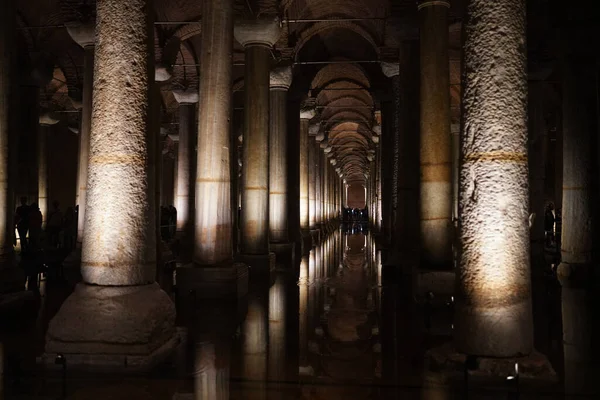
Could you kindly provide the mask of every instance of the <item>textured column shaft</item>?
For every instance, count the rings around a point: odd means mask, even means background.
[[[421,79],[420,96],[421,100],[420,169],[421,179],[420,183],[421,253],[421,264],[426,267],[451,268],[452,253],[451,248],[451,207],[452,203],[450,119],[448,36],[448,13],[449,3],[424,1],[420,7],[420,57]]]
[[[48,195],[48,176],[47,147],[46,143],[51,127],[50,125],[40,124],[38,131],[37,161],[38,171],[38,203],[39,209],[42,215],[42,228],[46,229],[47,215],[50,209]]]
[[[14,227],[13,223],[15,204],[14,206],[15,162],[14,151],[17,147],[11,129],[11,119],[15,115],[13,96],[14,77],[12,75],[15,70],[15,27],[16,23],[15,6],[15,0],[5,0],[0,5],[0,269],[11,267],[13,260],[13,249]],[[0,289],[4,288],[1,281],[0,283]],[[0,383],[0,396],[2,391]]]
[[[96,47],[93,102],[88,175],[88,195],[86,203],[86,230],[82,250],[82,274],[84,282],[99,285],[136,285],[154,282],[156,264],[155,219],[151,189],[149,163],[150,140],[154,140],[149,133],[148,118],[151,50],[149,44],[148,3],[144,0],[134,0],[129,3],[130,7],[122,7],[118,0],[102,0],[97,3],[97,43]]]
[[[596,118],[595,87],[589,84],[596,78],[592,60],[574,55],[568,55],[563,63],[563,168],[561,268],[574,269],[582,267],[592,262],[592,189],[591,185],[592,151],[592,136],[597,135],[596,126]]]
[[[193,233],[193,227],[195,204],[194,192],[195,178],[195,155],[196,135],[194,130],[195,126],[196,112],[196,105],[191,103],[182,103],[179,107],[179,138],[177,162],[175,197],[175,206],[177,210],[177,231],[185,235]]]
[[[241,237],[241,254],[269,254],[269,102],[269,72],[270,50],[269,46],[252,44],[245,47],[245,54],[244,123],[242,190]]]
[[[395,111],[393,103],[387,101],[382,103],[382,127],[383,133],[381,137],[381,196],[382,210],[381,220],[383,236],[386,244],[390,244],[392,233],[393,208],[394,166],[394,154],[395,138],[394,117]]]
[[[300,138],[300,150],[299,148],[300,156],[300,225],[302,230],[305,231],[310,228],[309,217],[309,164],[308,160],[309,156],[309,138],[308,134],[309,120],[300,118],[300,130],[299,134]]]
[[[232,66],[231,62],[233,47],[233,13],[231,0],[219,1],[203,1],[203,28],[200,62],[202,66],[199,86],[198,145],[195,201],[196,205],[194,256],[194,263],[201,265],[212,265],[232,260],[232,225],[230,159],[230,126],[231,104]]]
[[[309,177],[308,186],[309,210],[309,226],[311,230],[316,229],[317,225],[317,203],[316,205],[317,195],[316,193],[317,189],[318,148],[318,144],[313,137],[309,137],[308,150],[308,173]]]
[[[77,184],[78,223],[77,227],[78,231],[77,237],[78,247],[83,241],[85,226],[85,214],[87,194],[88,168],[89,153],[92,110],[93,83],[94,77],[94,52],[95,50],[93,46],[86,46],[84,49],[84,67],[83,92],[81,116],[81,125],[79,141],[79,154]]]
[[[485,0],[471,0],[467,12],[468,17],[465,29],[464,62],[465,76],[463,96],[463,124],[461,146],[460,197],[459,201],[461,258],[459,263],[454,340],[459,351],[468,354],[492,357],[509,357],[528,354],[532,351],[533,337],[530,271],[529,264],[527,118],[527,89],[525,31],[525,0],[504,0],[492,2]]]
[[[323,221],[322,218],[322,202],[323,192],[322,169],[322,153],[320,149],[320,142],[315,141],[315,161],[314,165],[315,171],[315,222],[317,226],[321,225]]]
[[[271,243],[284,243],[288,242],[288,217],[287,164],[287,113],[286,109],[287,101],[287,89],[283,88],[271,88],[270,93],[270,113],[269,152],[270,163],[269,164],[269,231]]]

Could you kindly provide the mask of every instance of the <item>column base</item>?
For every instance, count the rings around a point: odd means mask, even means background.
[[[295,248],[297,243],[291,242],[288,243],[270,243],[270,248],[275,254],[277,263],[281,265],[287,269],[292,268],[295,264],[295,258],[296,252]]]
[[[176,269],[176,282],[177,292],[181,295],[185,296],[193,294],[198,299],[227,299],[236,300],[245,296],[248,291],[248,266],[243,263],[233,262],[231,264],[220,266],[204,266],[193,264],[189,264]]]
[[[496,358],[482,357],[476,357],[468,369],[468,378],[470,383],[492,384],[514,379],[515,375],[515,364],[518,364],[518,377],[521,382],[526,381],[533,384],[537,384],[547,389],[548,384],[558,383],[558,377],[546,356],[534,350],[530,355],[522,357]],[[441,346],[428,350],[425,355],[425,370],[427,375],[436,375],[445,384],[457,384],[464,385],[467,355],[457,351],[452,343],[448,343]]]
[[[240,254],[237,256],[238,260],[248,265],[249,270],[252,275],[259,275],[271,276],[275,270],[276,266],[276,257],[275,253],[271,252],[267,254]]]
[[[51,368],[63,368],[54,362],[58,355],[63,355],[69,368],[99,372],[122,372],[135,373],[148,371],[165,361],[182,340],[175,328],[175,306],[166,293],[160,289],[157,283],[138,286],[113,287],[78,284],[75,290],[63,304],[58,313],[50,322],[46,338],[45,352],[37,361]]]

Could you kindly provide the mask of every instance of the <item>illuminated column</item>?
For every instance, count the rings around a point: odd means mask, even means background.
[[[95,68],[86,214],[86,234],[83,242],[81,267],[82,281],[49,324],[44,361],[53,364],[57,353],[65,354],[70,368],[110,368],[114,370],[147,370],[162,362],[180,340],[174,328],[175,308],[169,297],[154,281],[156,273],[156,247],[154,203],[151,181],[154,177],[150,167],[153,135],[149,133],[150,76],[153,45],[149,20],[150,5],[147,0],[130,0],[125,8],[120,0],[98,0],[97,5],[97,45],[95,51]]]
[[[459,201],[461,257],[459,264],[454,339],[458,350],[463,353],[491,357],[508,357],[528,354],[532,351],[533,336],[529,257],[527,139],[526,112],[527,88],[525,34],[525,2],[520,0],[506,0],[491,2],[484,0],[472,0],[467,10],[469,17],[465,30],[464,58],[466,75],[463,88],[463,135],[461,143],[460,196]]]
[[[67,30],[72,39],[84,49],[83,86],[81,117],[81,125],[79,137],[79,150],[76,193],[78,209],[77,234],[77,251],[80,251],[84,236],[87,187],[88,167],[92,110],[92,102],[94,71],[94,64],[95,26],[91,24],[82,25],[78,23],[67,24]]]
[[[287,153],[288,149],[287,138],[288,134],[287,125],[287,91],[292,81],[292,72],[291,67],[284,67],[273,70],[270,75],[270,112],[269,145],[269,225],[270,245],[272,250],[276,253],[277,259],[287,264],[293,262],[294,244],[289,239],[288,206],[290,202],[288,198],[289,194],[287,189],[288,183],[288,162]]]
[[[590,30],[581,28],[583,23],[577,28],[574,22],[581,18],[581,10],[574,6],[567,8],[569,12],[568,26],[564,28],[564,46],[562,58],[562,118],[563,146],[562,225],[561,262],[558,267],[557,275],[562,287],[562,315],[566,398],[579,398],[597,391],[598,367],[594,355],[594,331],[598,324],[594,322],[595,313],[597,318],[598,275],[597,266],[593,259],[594,215],[597,206],[594,202],[594,181],[598,179],[593,172],[597,168],[595,140],[598,134],[597,117],[597,88],[593,83],[597,78],[597,65],[594,54],[589,47]]]
[[[22,269],[16,267],[13,249],[13,239],[15,234],[14,219],[14,190],[16,171],[14,167],[16,159],[16,138],[11,127],[11,118],[17,112],[13,98],[16,80],[16,22],[15,1],[10,0],[0,3],[0,211],[0,293],[23,289],[24,280],[19,277]],[[0,343],[0,362],[4,361],[2,345]],[[3,364],[0,368],[0,379],[3,379],[2,370]],[[2,395],[2,382],[0,382],[0,398]]]
[[[315,112],[313,108],[309,108],[303,107],[300,112],[300,128],[299,132],[300,138],[300,194],[300,225],[305,239],[309,237],[310,224],[309,219],[309,163],[309,120],[315,116]],[[307,244],[305,240],[305,245]]]
[[[418,7],[420,16],[420,66],[421,70],[420,103],[421,127],[420,142],[420,207],[421,229],[420,237],[421,247],[421,265],[427,268],[441,268],[446,269],[452,267],[452,236],[451,215],[452,207],[450,113],[448,37],[448,9],[451,4],[447,1],[439,1],[421,0]]]
[[[231,208],[231,174],[230,147],[235,144],[231,143],[230,121],[231,117],[232,58],[233,46],[233,9],[232,0],[208,0],[202,2],[203,30],[201,41],[200,63],[204,66],[199,82],[197,154],[195,200],[196,208],[193,264],[177,270],[177,280],[180,293],[188,293],[194,291],[196,297],[241,297],[247,293],[248,271],[245,265],[233,262],[233,239],[232,214],[236,207]]]
[[[452,184],[453,186],[452,191],[453,195],[452,206],[452,215],[453,221],[458,219],[458,209],[459,187],[460,147],[460,124],[451,124],[452,155]]]
[[[275,18],[245,21],[236,25],[234,32],[236,38],[245,50],[244,97],[243,167],[241,189],[242,197],[240,258],[250,265],[254,272],[269,273],[275,268],[275,253],[270,253],[269,240],[269,67],[271,56],[271,49],[278,39],[280,34],[279,20]]]
[[[194,131],[196,118],[196,104],[198,101],[198,90],[191,91],[173,91],[173,95],[179,106],[179,137],[176,175],[177,179],[175,187],[175,207],[177,211],[177,233],[182,237],[184,244],[193,239],[193,226],[195,206],[194,188],[195,186],[195,151],[197,139]]]
[[[322,209],[323,207],[323,223],[326,224],[329,222],[329,210],[328,206],[329,202],[328,198],[329,196],[329,182],[328,178],[329,170],[327,159],[325,153],[321,152],[323,182],[323,184]]]
[[[51,127],[59,122],[59,120],[53,118],[48,112],[44,114],[40,115],[39,122],[37,154],[38,174],[38,203],[39,209],[42,215],[42,228],[45,229],[47,220],[48,213],[50,209],[50,202],[48,196],[48,161],[47,146],[46,144]]]

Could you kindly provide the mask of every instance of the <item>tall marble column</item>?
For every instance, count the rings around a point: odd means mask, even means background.
[[[525,34],[525,0],[503,0],[492,2],[484,0],[471,0],[467,9],[468,19],[465,28],[464,61],[465,77],[463,89],[463,126],[462,130],[459,209],[460,221],[459,233],[461,246],[456,297],[455,330],[454,340],[459,352],[473,355],[502,358],[530,354],[533,348],[533,331],[530,272],[529,262],[527,120],[527,86]]]
[[[68,23],[67,30],[72,39],[84,49],[83,86],[81,117],[81,125],[79,137],[78,172],[77,173],[77,186],[76,191],[78,211],[77,232],[77,244],[75,252],[78,264],[80,261],[81,246],[83,241],[85,224],[85,213],[87,193],[88,160],[89,156],[92,107],[93,79],[94,79],[94,66],[95,24]]]
[[[15,208],[14,199],[16,163],[16,136],[12,127],[12,119],[16,114],[14,96],[15,92],[16,58],[16,1],[8,0],[0,3],[0,211],[0,293],[23,289],[24,280],[20,276],[21,269],[16,267],[13,249],[13,241],[15,233],[14,220],[14,212]],[[2,392],[2,384],[0,384],[0,396]],[[0,363],[4,359],[0,357]]]
[[[309,178],[310,174],[309,159],[309,121],[315,116],[315,112],[314,108],[303,107],[300,112],[300,125],[299,129],[300,143],[299,149],[300,157],[300,225],[303,237],[303,247],[307,250],[310,246],[310,221],[309,216],[310,212],[309,191]]]
[[[309,136],[308,153],[308,164],[309,172],[308,170],[309,180],[308,184],[309,204],[309,225],[312,235],[317,229],[317,190],[318,146],[315,136]]]
[[[293,266],[294,242],[290,241],[289,234],[288,211],[289,203],[288,182],[288,160],[287,153],[288,149],[287,138],[288,134],[287,123],[287,92],[292,81],[292,72],[291,67],[281,67],[270,72],[270,117],[269,140],[269,225],[270,247],[275,253],[278,260],[286,265]]]
[[[269,91],[271,49],[279,38],[280,32],[279,22],[277,18],[242,21],[236,25],[234,31],[235,38],[245,48],[244,99],[243,164],[241,187],[242,194],[240,259],[247,263],[255,273],[270,273],[275,267],[275,253],[270,253],[269,238]]]
[[[38,143],[37,149],[38,185],[38,206],[42,216],[42,228],[45,229],[48,215],[51,209],[51,203],[48,194],[49,185],[48,178],[48,163],[47,140],[53,125],[57,124],[59,121],[48,113],[43,113],[39,118]]]
[[[196,297],[243,297],[248,291],[248,271],[245,265],[233,262],[233,234],[232,227],[233,213],[237,207],[231,207],[231,172],[230,147],[235,144],[231,143],[230,119],[232,110],[231,106],[233,35],[233,0],[208,0],[202,2],[202,13],[203,33],[201,39],[200,63],[203,67],[203,72],[200,76],[199,87],[198,144],[195,197],[196,208],[193,264],[183,268],[178,268],[177,275],[178,286],[182,293],[194,292]]]
[[[421,265],[426,268],[438,268],[447,269],[452,267],[452,234],[451,215],[452,207],[450,115],[448,36],[448,10],[451,4],[447,1],[421,0],[418,6],[420,18],[420,65],[421,71],[420,104],[421,125],[420,144],[420,207],[421,229],[420,239],[421,255]]]
[[[169,297],[155,282],[156,266],[155,205],[151,182],[155,177],[149,167],[154,138],[149,129],[149,116],[152,49],[150,15],[151,8],[148,0],[130,0],[127,7],[122,7],[121,0],[98,0],[97,15],[94,88],[88,176],[88,197],[86,209],[86,234],[83,241],[81,269],[82,281],[50,322],[47,334],[44,361],[53,365],[57,353],[65,354],[70,368],[110,368],[114,370],[147,370],[162,362],[179,341],[174,325],[175,308]]]
[[[196,147],[197,139],[195,134],[196,116],[196,104],[198,101],[198,90],[191,90],[181,91],[177,90],[172,92],[179,105],[179,137],[175,191],[175,205],[177,212],[177,232],[184,246],[183,252],[185,257],[186,250],[185,247],[192,247],[193,237],[193,226],[195,218],[195,198],[194,193],[196,177],[195,171]]]

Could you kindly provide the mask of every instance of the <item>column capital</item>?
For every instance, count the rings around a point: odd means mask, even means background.
[[[399,75],[400,71],[399,62],[381,62],[380,65],[383,73],[386,77],[391,78],[392,78]]]
[[[286,66],[284,67],[280,67],[273,69],[270,73],[270,89],[273,90],[273,89],[288,90],[291,85],[293,76],[292,74],[292,70],[291,66]]]
[[[318,123],[314,123],[309,125],[308,132],[309,136],[317,136],[320,130],[320,124]]]
[[[310,120],[311,119],[315,117],[316,113],[314,107],[302,107],[300,110],[300,119]]]
[[[51,113],[47,112],[39,115],[39,124],[42,126],[51,126],[57,124],[60,120],[53,117]]]
[[[194,104],[198,102],[199,98],[199,94],[197,90],[173,90],[172,92],[175,99],[180,105],[185,104]]]
[[[279,39],[281,31],[281,24],[279,18],[275,16],[273,16],[250,20],[242,20],[237,22],[234,27],[234,37],[243,47],[260,45],[269,47],[273,47],[274,45]]]
[[[441,6],[445,7],[450,8],[450,1],[448,0],[422,0],[418,1],[418,6],[417,6],[419,11],[424,8],[435,6]]]
[[[83,48],[89,47],[93,47],[95,44],[95,23],[91,22],[83,23],[76,21],[65,23],[67,31],[73,40],[79,45]]]
[[[167,66],[160,64],[156,64],[155,67],[155,72],[154,76],[155,82],[165,82],[169,80],[172,76]]]

